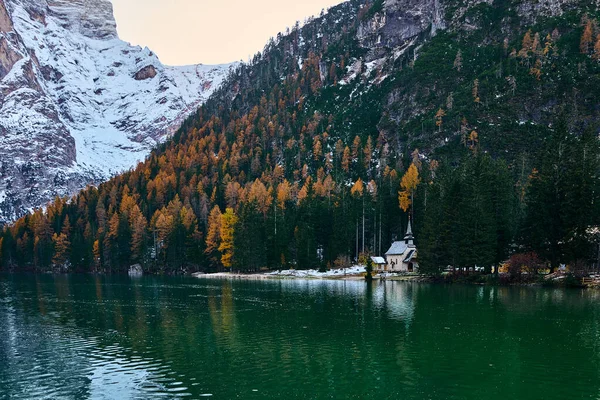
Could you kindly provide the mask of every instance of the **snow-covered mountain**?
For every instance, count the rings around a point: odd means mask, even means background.
[[[149,49],[133,46],[119,39],[111,3],[107,0],[0,0],[0,223],[12,220],[31,208],[41,206],[51,198],[71,194],[91,183],[96,183],[135,165],[149,153],[150,149],[176,130],[184,118],[210,96],[226,77],[232,65],[171,67],[163,65]]]

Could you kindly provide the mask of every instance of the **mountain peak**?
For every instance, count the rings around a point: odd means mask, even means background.
[[[118,38],[114,16],[112,3],[108,0],[48,0],[48,8],[57,16],[59,20],[64,21],[66,27],[85,36],[100,39],[111,39]]]
[[[57,23],[63,28],[74,33],[78,33],[88,38],[104,40],[117,39],[118,37],[112,3],[108,0],[5,0],[9,7],[13,9],[17,7],[21,7],[26,10],[30,18],[46,25],[46,16],[52,16]]]
[[[228,73],[230,65],[210,66],[199,65],[180,67],[165,66],[150,49],[132,45],[118,39],[112,5],[108,0],[0,0],[0,223],[11,220],[57,196],[68,196],[91,183],[98,183],[137,164],[156,146],[176,130],[186,116],[197,109],[220,84]]]

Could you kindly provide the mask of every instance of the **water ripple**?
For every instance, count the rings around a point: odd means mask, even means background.
[[[0,278],[0,400],[6,392],[11,399],[65,399],[246,398],[250,399],[339,398],[473,399],[536,398],[597,398],[600,391],[600,305],[596,298],[566,292],[560,295],[543,290],[447,287],[390,282],[368,286],[363,282],[319,281],[230,282],[148,278],[135,281],[110,277],[34,277],[4,281]],[[555,379],[558,365],[561,379]]]

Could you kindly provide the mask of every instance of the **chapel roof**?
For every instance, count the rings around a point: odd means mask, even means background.
[[[391,246],[387,252],[386,251],[385,255],[401,255],[405,253],[408,247],[408,245],[404,240],[402,241],[395,241]]]

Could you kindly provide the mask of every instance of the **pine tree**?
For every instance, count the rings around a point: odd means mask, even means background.
[[[370,171],[371,162],[373,154],[373,144],[371,136],[367,137],[367,142],[363,150],[363,162],[365,170],[366,170],[368,174]]]
[[[118,246],[118,240],[119,217],[117,213],[114,213],[109,220],[107,227],[108,230],[105,235],[102,247],[103,251],[103,258],[104,264],[110,268],[117,267],[118,261],[120,254],[120,250]]]
[[[264,217],[254,201],[245,204],[240,211],[240,215],[235,218],[235,230],[233,236],[233,243],[232,248],[233,252],[233,256],[231,260],[232,267],[239,271],[257,271],[267,266],[267,238],[265,231]],[[274,255],[280,253],[275,251]]]
[[[452,110],[454,105],[454,99],[452,91],[447,97],[446,102],[446,107],[449,109],[447,110]]]
[[[65,218],[61,231],[65,236],[69,237],[71,233],[71,226],[68,214]]]
[[[371,281],[373,278],[372,274],[373,270],[373,261],[371,257],[369,256],[367,256],[366,265],[366,274],[365,278],[367,281]]]
[[[461,201],[458,205],[459,217],[456,222],[458,230],[458,245],[460,249],[457,265],[467,268],[483,267],[488,272],[495,259],[496,243],[496,224],[492,201],[491,189],[494,181],[493,176],[491,159],[488,155],[476,154],[463,164],[459,177],[461,181]]]
[[[34,263],[36,267],[41,268],[47,267],[51,264],[52,252],[52,243],[53,231],[48,217],[40,211],[37,211],[32,217],[34,240]]]
[[[516,90],[517,86],[516,79],[514,76],[511,75],[507,77],[506,80],[513,96],[515,95]]]
[[[145,217],[140,213],[134,219],[132,229],[131,251],[132,261],[143,262],[143,256],[146,245],[147,233],[147,221]]]
[[[95,240],[93,244],[93,263],[95,270],[95,271],[99,271],[101,266],[101,255],[100,242],[99,240]]]
[[[453,68],[459,72],[461,72],[463,64],[462,52],[459,50],[456,55],[453,65]]]
[[[60,234],[54,234],[52,238],[54,245],[54,255],[52,259],[52,263],[54,266],[61,267],[65,266],[68,259],[70,247],[70,242],[65,232]]]
[[[587,228],[597,223],[597,203],[598,183],[597,179],[598,161],[598,139],[593,135],[586,135],[579,139],[568,131],[565,117],[561,116],[555,126],[554,132],[543,149],[538,169],[531,174],[526,207],[526,217],[523,230],[524,242],[528,244],[529,248],[550,262],[553,271],[562,263],[572,262],[585,255],[587,244],[585,238]]]

